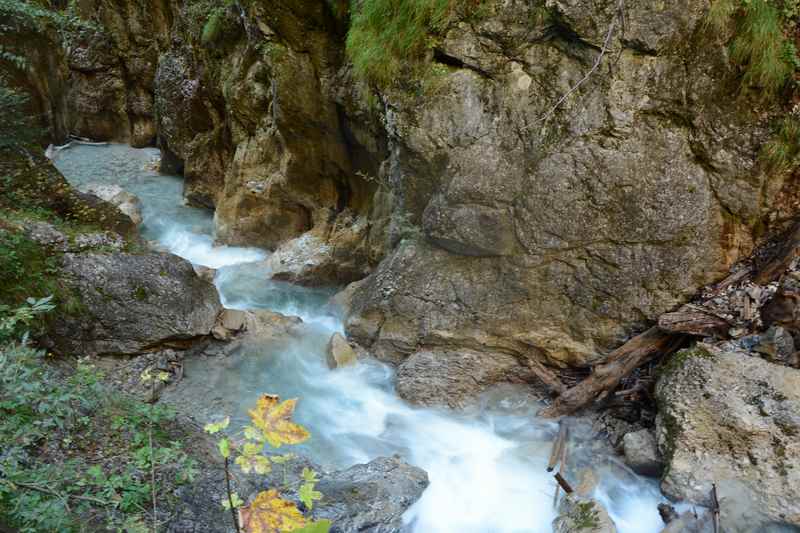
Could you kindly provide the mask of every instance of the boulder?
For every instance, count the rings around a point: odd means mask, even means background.
[[[116,252],[108,254],[65,254],[63,261],[63,281],[74,296],[74,301],[63,305],[49,326],[47,343],[55,352],[73,355],[130,355],[152,350],[162,346],[184,346],[199,338],[206,337],[214,326],[221,307],[216,289],[209,283],[197,277],[190,263],[174,255],[162,253],[151,253],[139,255]]]
[[[655,386],[658,404],[657,431],[658,446],[666,464],[661,486],[668,497],[701,505],[709,505],[712,483],[716,483],[721,507],[721,521],[727,528],[735,524],[742,530],[762,530],[766,523],[782,523],[800,526],[800,503],[796,497],[800,489],[800,371],[771,363],[741,352],[709,351],[702,347],[676,353]]]
[[[404,530],[402,518],[404,513],[421,495],[429,483],[425,470],[407,464],[398,457],[380,457],[366,464],[356,465],[347,469],[322,476],[316,488],[325,496],[314,508],[314,516],[318,519],[325,518],[331,520],[334,525],[332,531],[344,533],[398,533]]]
[[[616,533],[617,530],[607,511],[597,500],[590,498],[582,498],[572,494],[562,498],[558,509],[559,515],[553,522],[553,533]]]
[[[524,383],[537,381],[535,374],[515,357],[507,354],[467,349],[456,350],[428,349],[414,353],[398,366],[396,377],[396,390],[401,397],[412,403],[423,405],[447,405],[454,408],[461,407],[470,400],[496,383]]]
[[[651,430],[643,429],[638,431],[625,434],[623,438],[623,447],[626,464],[635,472],[643,476],[659,477],[663,468],[663,463],[659,454],[655,437]]]
[[[246,311],[230,309],[224,309],[220,314],[214,327],[212,328],[211,333],[217,340],[226,341],[230,340],[236,335],[246,329],[248,315]]]
[[[138,197],[127,191],[117,185],[96,183],[92,183],[81,187],[80,190],[85,193],[92,194],[111,204],[116,206],[122,213],[129,217],[134,224],[141,224],[143,220],[142,211],[142,204]]]
[[[357,355],[355,351],[349,344],[344,336],[337,332],[331,336],[327,345],[326,352],[326,358],[329,368],[334,369],[355,364],[357,361]]]
[[[790,332],[784,328],[778,325],[772,325],[764,334],[760,336],[758,344],[754,346],[753,350],[761,354],[770,361],[781,364],[794,367],[800,366],[800,354],[796,349],[794,339]]]
[[[246,324],[245,328],[248,335],[261,341],[270,340],[274,340],[291,336],[297,337],[302,334],[303,328],[303,323],[302,319],[296,316],[287,316],[276,312],[265,310],[252,310],[246,312]]]

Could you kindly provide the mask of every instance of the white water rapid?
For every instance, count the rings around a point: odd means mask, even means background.
[[[484,395],[476,405],[460,413],[410,407],[394,394],[392,368],[375,361],[365,361],[354,367],[330,371],[324,362],[324,346],[332,331],[342,331],[341,321],[327,310],[325,303],[334,290],[313,290],[268,280],[260,263],[269,253],[254,248],[214,246],[212,214],[183,205],[181,178],[161,175],[154,170],[159,151],[152,149],[137,150],[124,145],[76,146],[58,154],[54,163],[73,184],[98,183],[116,184],[137,195],[143,203],[142,235],[162,248],[200,265],[219,269],[215,281],[225,306],[235,308],[264,308],[298,316],[312,325],[313,333],[289,345],[249,345],[242,348],[243,353],[222,364],[199,359],[186,361],[188,376],[208,374],[199,398],[207,399],[209,413],[220,407],[224,399],[235,398],[234,410],[240,418],[260,393],[267,392],[300,399],[296,416],[314,436],[304,449],[314,461],[328,467],[343,467],[396,453],[427,471],[431,484],[404,517],[416,533],[527,533],[552,531],[554,480],[544,469],[557,425],[534,417],[539,405],[519,387],[499,387]],[[634,475],[580,421],[575,422],[568,464],[576,479],[582,468],[591,466],[599,482],[593,493],[606,507],[621,533],[656,533],[663,527],[656,507],[662,500],[656,481]],[[217,372],[209,372],[208,365],[217,365]]]

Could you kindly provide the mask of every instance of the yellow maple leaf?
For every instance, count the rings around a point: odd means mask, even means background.
[[[240,523],[245,533],[278,533],[294,531],[307,525],[306,519],[300,512],[294,504],[281,498],[275,488],[257,494],[253,501],[247,506],[240,508],[239,513]]]
[[[274,448],[278,448],[284,444],[298,444],[307,440],[310,436],[307,430],[301,426],[291,421],[291,417],[294,411],[297,400],[291,399],[280,402],[279,396],[264,394],[258,400],[255,408],[249,411],[252,422],[262,433],[265,440]]]

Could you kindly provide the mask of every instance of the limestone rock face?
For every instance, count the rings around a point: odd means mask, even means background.
[[[726,528],[736,526],[735,531],[757,531],[769,523],[800,525],[800,508],[796,496],[800,490],[800,384],[800,371],[771,363],[759,358],[736,352],[709,353],[697,350],[676,354],[675,368],[659,379],[656,389],[659,411],[657,421],[658,446],[667,463],[661,484],[665,495],[699,504],[708,504],[712,483],[716,483],[721,507],[721,521]]]
[[[755,170],[755,155],[767,132],[740,102],[725,96],[728,70],[725,52],[703,30],[706,1],[626,4],[624,27],[614,21],[617,2],[546,1],[551,17],[538,18],[524,2],[498,3],[486,19],[451,26],[433,55],[447,65],[436,78],[436,90],[416,98],[385,90],[390,153],[384,172],[395,196],[394,228],[408,227],[387,257],[355,293],[347,334],[381,359],[398,362],[416,352],[442,346],[449,350],[474,349],[536,358],[552,366],[583,366],[598,360],[649,321],[686,300],[701,285],[724,276],[731,263],[752,249],[751,224],[770,208],[759,191],[776,185]],[[552,106],[590,70],[613,22],[608,54],[612,57],[557,109]]]
[[[64,281],[74,292],[80,308],[76,311],[64,310],[56,316],[48,332],[49,343],[54,351],[74,355],[127,355],[140,353],[161,346],[181,346],[208,335],[214,326],[221,307],[217,293],[213,285],[197,277],[189,262],[170,254],[154,253],[139,255],[123,253],[106,254],[65,254],[63,268]]]
[[[428,477],[424,470],[407,464],[398,457],[380,457],[366,464],[357,465],[342,471],[326,474],[317,485],[317,489],[327,496],[314,509],[315,518],[325,518],[331,520],[337,531],[347,532],[396,533],[403,531],[402,515],[421,495],[428,484]]]

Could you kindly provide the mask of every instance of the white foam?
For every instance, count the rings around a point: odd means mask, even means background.
[[[194,233],[179,226],[170,228],[158,237],[158,241],[169,251],[195,264],[211,268],[218,269],[228,266],[264,260],[267,256],[266,252],[257,248],[226,246],[215,246],[212,236]]]

